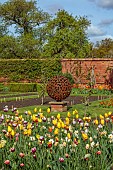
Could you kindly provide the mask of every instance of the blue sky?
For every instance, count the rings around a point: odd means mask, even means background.
[[[93,42],[99,41],[106,38],[110,38],[113,39],[113,0],[37,0],[37,7],[39,7],[43,10],[53,15],[59,10],[57,9],[63,9],[67,11],[68,13],[73,15],[74,16],[86,16],[91,22],[91,24],[89,28],[88,29],[88,35],[89,39]],[[1,4],[2,3],[6,2],[6,0],[0,0]]]

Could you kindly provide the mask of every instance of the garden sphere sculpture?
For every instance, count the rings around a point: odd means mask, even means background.
[[[49,96],[58,102],[60,102],[65,99],[70,95],[72,87],[71,88],[71,84],[67,78],[63,76],[55,76],[51,78],[48,83],[46,87],[47,92]]]

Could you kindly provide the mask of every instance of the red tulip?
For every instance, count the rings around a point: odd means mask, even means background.
[[[75,139],[74,138],[74,142],[77,146],[78,145],[78,141]]]
[[[64,162],[64,158],[60,157],[62,158],[59,158],[60,163],[61,162]]]
[[[6,160],[5,159],[4,164],[9,165],[10,163],[10,161],[9,160]]]
[[[33,158],[36,159],[36,155],[34,153]]]
[[[15,151],[15,148],[11,148],[10,151],[13,152]]]
[[[48,148],[51,148],[52,146],[52,142],[48,142]]]
[[[66,158],[69,158],[69,154],[67,152],[65,155]]]
[[[101,151],[97,151],[96,154],[99,155],[101,154]]]
[[[36,147],[35,147],[31,149],[31,152],[34,154],[36,151]]]
[[[21,163],[20,166],[23,167],[24,165],[24,163]]]
[[[24,153],[20,153],[19,155],[22,159],[25,155]]]
[[[18,141],[18,139],[20,138],[16,137],[16,141]]]

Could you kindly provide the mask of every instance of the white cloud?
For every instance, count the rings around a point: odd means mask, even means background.
[[[106,35],[105,34],[105,32],[103,30],[96,26],[92,25],[89,27],[88,28],[87,32],[89,37],[93,37]]]
[[[97,0],[97,3],[100,7],[108,9],[113,9],[113,0]]]
[[[109,35],[105,35],[101,36],[93,37],[89,38],[91,42],[95,43],[94,44],[98,41],[101,41],[107,39],[105,38],[109,39],[109,38],[113,40],[113,36]]]
[[[99,24],[101,26],[108,26],[112,24],[113,23],[113,19],[106,19],[102,20]]]
[[[98,6],[102,8],[109,9],[113,9],[113,0],[90,0],[88,1],[93,2]]]

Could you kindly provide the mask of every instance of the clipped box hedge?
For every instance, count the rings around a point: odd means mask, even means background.
[[[41,88],[41,84],[37,83],[39,84],[35,83],[9,83],[11,84],[7,84],[7,86],[5,87],[7,87],[9,92],[39,92],[40,94]]]

